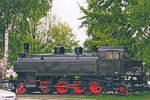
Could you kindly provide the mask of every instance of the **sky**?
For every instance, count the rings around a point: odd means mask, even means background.
[[[86,28],[79,28],[80,24],[81,26],[81,22],[78,18],[82,17],[84,15],[81,11],[79,7],[79,4],[85,7],[87,7],[87,5],[86,0],[53,0],[53,4],[52,11],[55,15],[61,19],[61,21],[63,21],[67,23],[73,30],[73,32],[76,36],[76,39],[79,40],[80,40],[79,45],[82,46],[83,46],[83,44],[85,40],[87,37],[86,32]]]

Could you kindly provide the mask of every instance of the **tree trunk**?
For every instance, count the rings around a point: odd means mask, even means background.
[[[2,88],[2,82],[3,70],[3,59],[0,59],[0,88]]]
[[[5,31],[5,45],[4,54],[3,67],[2,65],[3,69],[2,79],[5,79],[6,77],[6,70],[8,66],[8,54],[9,46],[8,48],[9,38],[9,34],[12,28],[13,24],[13,22],[10,23],[12,24],[9,24],[7,29]]]

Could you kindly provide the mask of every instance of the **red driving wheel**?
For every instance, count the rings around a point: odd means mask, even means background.
[[[102,91],[102,87],[100,85],[99,87],[99,82],[98,81],[95,81],[91,82],[89,87],[90,91],[94,94],[98,94]]]
[[[85,88],[83,87],[74,87],[73,90],[75,93],[79,94],[84,92],[85,90]],[[79,86],[81,83],[81,81],[78,81],[74,82],[74,84]]]
[[[68,83],[64,81],[60,81],[55,85],[57,86],[56,89],[58,93],[63,94],[67,93],[68,89],[67,84],[68,86]]]
[[[41,90],[43,93],[47,93],[50,92],[49,85],[48,87],[49,83],[48,81],[40,81],[41,89]]]
[[[20,83],[17,88],[17,94],[21,94],[25,93],[26,89],[24,83]]]

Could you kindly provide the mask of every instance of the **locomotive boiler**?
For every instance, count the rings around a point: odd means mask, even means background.
[[[25,43],[25,53],[20,53],[16,60],[14,64],[14,69],[15,71],[18,75],[18,80],[16,86],[15,86],[18,94],[29,92],[39,91],[43,93],[50,93],[56,92],[60,94],[63,94],[68,93],[72,91],[77,94],[85,93],[86,92],[90,92],[94,94],[98,94],[102,92],[104,92],[111,91],[120,93],[126,95],[128,91],[135,91],[140,87],[136,88],[136,84],[143,82],[143,67],[142,63],[143,62],[126,59],[124,58],[124,54],[125,50],[121,47],[111,47],[103,46],[98,48],[98,52],[96,53],[83,53],[83,48],[81,47],[75,47],[75,53],[70,54],[66,54],[64,53],[65,49],[62,45],[59,45],[54,48],[54,54],[28,54],[29,44]]]

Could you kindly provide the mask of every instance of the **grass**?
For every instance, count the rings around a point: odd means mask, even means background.
[[[100,95],[95,97],[94,99],[97,100],[150,100],[150,92],[139,92],[141,93],[138,92],[133,95],[129,94],[129,96],[120,96],[110,95],[112,96],[106,95],[102,96]]]
[[[124,96],[110,95],[105,95],[91,96],[81,96],[78,98],[85,98],[89,99],[93,100],[91,99],[96,100],[150,100],[150,92],[143,92],[141,93],[136,93],[135,95],[131,95],[131,94],[128,96]],[[76,95],[75,97],[77,98]]]
[[[68,98],[68,100],[72,100],[71,99],[75,100],[74,98],[76,98],[76,100],[79,100],[77,99],[83,100],[81,99],[86,100],[86,99],[89,100],[150,100],[150,92],[136,92],[138,93],[134,93],[136,94],[134,95],[129,94],[129,96],[121,96],[111,95],[107,95],[103,94],[94,96],[93,95],[91,96],[77,95],[33,95],[35,96],[31,95],[19,95],[18,97],[33,98]]]

